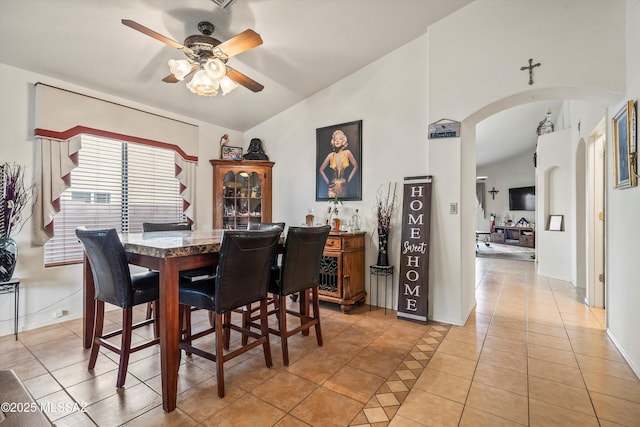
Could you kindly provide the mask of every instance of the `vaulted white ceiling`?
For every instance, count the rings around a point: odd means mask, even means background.
[[[226,12],[209,0],[0,0],[0,62],[47,75],[229,128],[243,131],[282,111],[425,33],[429,25],[471,2],[466,0],[239,0]],[[121,24],[123,18],[130,19],[180,43],[189,35],[198,34],[197,23],[208,20],[215,25],[214,38],[224,41],[247,29],[252,29],[261,35],[264,44],[231,58],[228,64],[266,86],[262,92],[254,93],[242,87],[227,95],[211,98],[194,95],[185,88],[185,81],[170,85],[160,80],[168,74],[168,59],[183,59],[185,55],[175,49]]]
[[[465,0],[238,0],[226,12],[209,0],[0,0],[0,62],[235,130],[244,131],[273,116],[425,33],[430,25],[471,2]],[[215,25],[214,38],[224,41],[249,28],[261,34],[264,44],[231,58],[228,64],[266,86],[262,92],[254,93],[242,87],[225,96],[201,97],[188,92],[184,81],[169,85],[160,80],[169,74],[167,60],[185,58],[180,51],[121,24],[122,18],[133,20],[180,43],[189,35],[198,34],[197,25],[199,21],[210,21]],[[530,104],[502,118],[498,115],[480,124],[478,130],[478,161],[482,163],[528,150],[535,145],[535,127],[549,105]]]

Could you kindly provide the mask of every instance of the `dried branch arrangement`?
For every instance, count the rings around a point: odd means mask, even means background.
[[[24,167],[14,163],[4,163],[0,165],[0,238],[6,238],[11,237],[14,233],[19,231],[22,223],[22,212],[29,203],[31,198],[30,191],[25,185],[24,180]]]
[[[377,222],[378,231],[388,234],[390,229],[391,221],[396,206],[397,196],[397,183],[393,183],[389,182],[385,192],[384,185],[380,186],[376,198]]]

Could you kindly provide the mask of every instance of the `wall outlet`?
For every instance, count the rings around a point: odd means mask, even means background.
[[[58,310],[54,312],[53,315],[54,318],[60,318],[66,315],[66,310]]]

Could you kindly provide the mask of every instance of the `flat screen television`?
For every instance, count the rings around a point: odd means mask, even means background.
[[[509,188],[509,211],[535,211],[535,186],[527,186],[529,187]]]

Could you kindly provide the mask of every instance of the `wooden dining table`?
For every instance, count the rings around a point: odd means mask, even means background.
[[[138,233],[122,233],[120,237],[131,264],[159,271],[160,300],[159,298],[160,352],[163,408],[167,413],[176,409],[178,371],[180,359],[179,338],[179,310],[178,295],[180,271],[209,266],[217,264],[223,230],[197,231],[169,231]],[[84,290],[84,301],[83,344],[84,348],[91,348],[95,316],[95,292],[91,267],[85,255],[83,280]]]

